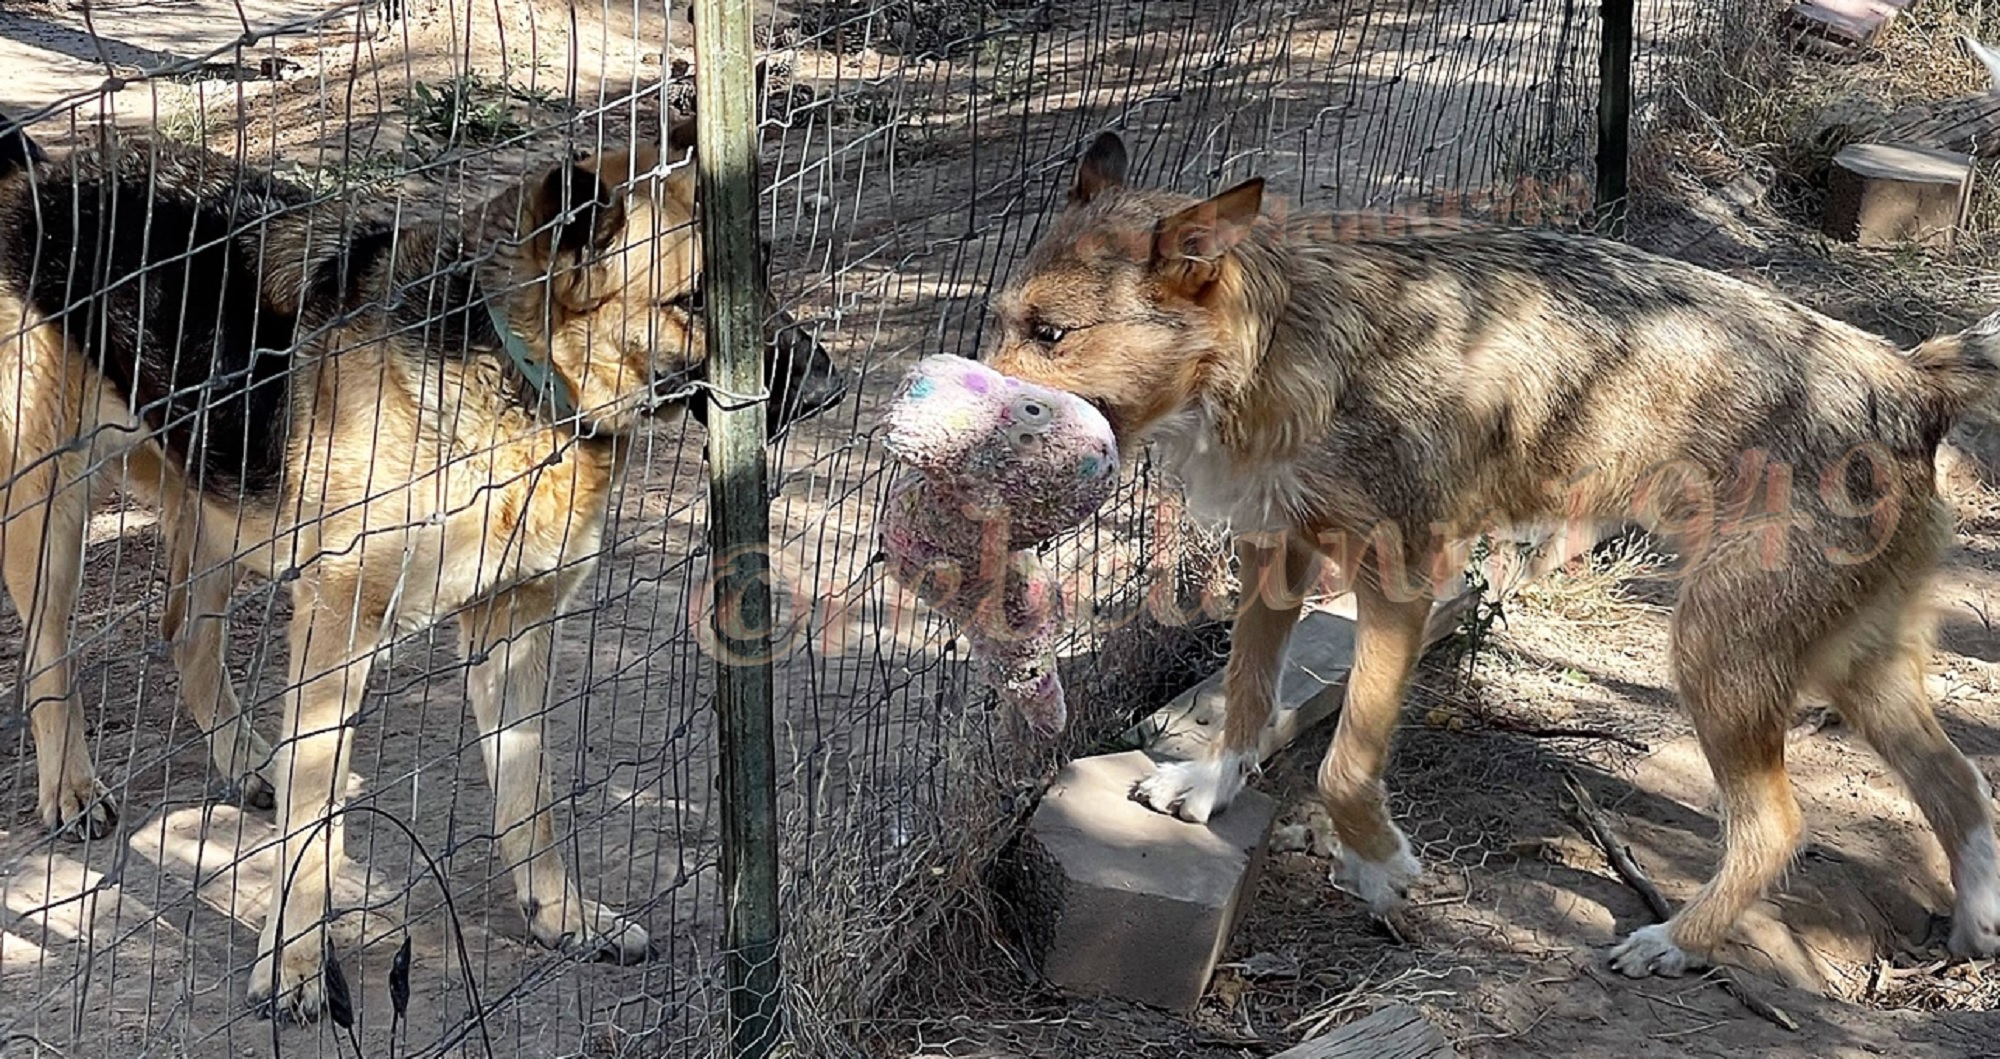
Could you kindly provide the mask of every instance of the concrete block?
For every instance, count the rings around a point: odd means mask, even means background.
[[[1334,713],[1343,698],[1348,670],[1352,667],[1356,627],[1352,616],[1322,611],[1307,614],[1294,629],[1275,697],[1274,708],[1261,741],[1260,758],[1266,760],[1304,729]],[[1127,745],[1139,746],[1161,758],[1196,760],[1206,755],[1210,743],[1220,737],[1226,712],[1222,670],[1218,670],[1142,721],[1127,735]]]
[[[1822,228],[1829,237],[1872,247],[1891,246],[1906,242],[1949,247],[1964,223],[1969,207],[1973,166],[1969,155],[1929,148],[1874,143],[1850,145],[1835,156]]]
[[[1074,759],[1059,773],[1004,866],[999,888],[1014,907],[1019,931],[1048,981],[1074,994],[1114,996],[1177,1011],[1195,1008],[1254,885],[1276,806],[1270,797],[1248,789],[1210,823],[1197,825],[1154,812],[1129,799],[1133,784],[1150,773],[1154,761],[1140,751]]]
[[[1294,629],[1270,719],[1260,736],[1259,757],[1265,762],[1308,729],[1333,715],[1344,700],[1347,674],[1352,665],[1355,640],[1355,620],[1352,596],[1342,596],[1325,609],[1309,612]],[[1118,744],[1166,758],[1194,760],[1204,756],[1211,741],[1220,737],[1226,712],[1222,670],[1218,670],[1121,734]],[[1480,597],[1476,591],[1460,590],[1434,605],[1424,636],[1426,650],[1450,635]]]

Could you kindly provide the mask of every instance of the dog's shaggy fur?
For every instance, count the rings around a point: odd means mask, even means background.
[[[249,995],[311,1018],[326,1003],[322,970],[329,870],[342,854],[340,825],[350,738],[371,658],[397,634],[456,619],[494,795],[500,848],[535,937],[555,947],[637,959],[649,950],[645,931],[577,892],[557,851],[539,723],[549,690],[551,624],[564,600],[590,578],[613,488],[633,439],[660,417],[681,409],[705,362],[693,165],[662,166],[663,152],[652,147],[550,167],[452,219],[414,224],[359,214],[222,157],[171,143],[103,140],[54,160],[0,119],[0,571],[27,628],[26,683],[40,776],[40,813],[49,827],[108,834],[116,818],[104,789],[92,773],[66,633],[80,578],[84,525],[94,497],[119,482],[158,506],[171,573],[162,633],[173,642],[181,695],[210,741],[213,763],[252,804],[276,801],[283,837],[283,915],[269,914]],[[275,749],[250,729],[223,666],[227,598],[246,569],[291,583],[290,663],[284,727]],[[837,401],[845,389],[820,347],[778,314],[769,345],[772,429]],[[684,124],[665,157],[688,153]]]
[[[1722,794],[1726,849],[1715,877],[1666,925],[1636,932],[1612,953],[1625,974],[1675,973],[1712,955],[1743,911],[1781,872],[1801,839],[1801,818],[1784,770],[1785,735],[1796,694],[1815,683],[1903,778],[1948,854],[1958,895],[1952,949],[1985,956],[2000,951],[2000,893],[1987,782],[1939,729],[1922,683],[1929,631],[1927,587],[1952,525],[1934,490],[1935,450],[1957,416],[2000,391],[2000,337],[1993,322],[1907,350],[1748,284],[1599,238],[1509,230],[1345,236],[1329,217],[1271,217],[1256,180],[1206,200],[1126,186],[1123,143],[1106,133],[1078,167],[1068,206],[995,301],[999,338],[987,356],[999,370],[1079,393],[1105,409],[1126,446],[1151,438],[1162,463],[1182,479],[1192,508],[1241,531],[1246,591],[1226,672],[1227,731],[1209,760],[1161,767],[1133,793],[1155,809],[1200,821],[1223,809],[1253,766],[1289,635],[1316,561],[1337,562],[1358,596],[1358,641],[1344,709],[1320,774],[1320,789],[1345,848],[1347,883],[1380,911],[1395,904],[1419,867],[1385,807],[1382,774],[1438,577],[1464,567],[1463,543],[1492,525],[1633,520],[1671,539],[1682,558],[1672,636],[1673,670]]]

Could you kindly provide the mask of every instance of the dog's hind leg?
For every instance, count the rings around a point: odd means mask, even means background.
[[[1857,630],[1842,680],[1828,681],[1837,710],[1899,775],[1947,854],[1957,901],[1949,946],[1956,955],[1982,958],[2000,954],[2000,866],[1997,862],[1990,787],[1978,770],[1950,741],[1938,723],[1922,678],[1928,650],[1927,594],[1919,592],[1875,609],[1867,618],[1878,627]]]
[[[558,610],[555,586],[546,582],[511,588],[495,600],[466,610],[460,617],[462,646],[470,666],[468,691],[481,733],[481,747],[495,800],[495,831],[500,855],[512,871],[518,898],[536,941],[561,951],[631,963],[651,955],[647,933],[599,902],[581,897],[557,850],[549,770],[542,739],[542,720],[548,708],[553,625]]]
[[[162,637],[171,643],[183,701],[208,741],[212,761],[232,797],[247,807],[266,809],[275,805],[273,787],[260,770],[270,761],[271,748],[249,724],[225,665],[227,607],[238,569],[228,553],[204,536],[195,500],[180,496],[169,502],[163,523],[169,559],[169,578],[161,625]]]
[[[1131,797],[1155,810],[1199,823],[1226,809],[1260,761],[1260,743],[1273,705],[1289,641],[1300,614],[1317,556],[1309,547],[1295,540],[1285,544],[1282,565],[1271,542],[1245,537],[1237,546],[1245,593],[1234,624],[1224,678],[1226,718],[1222,741],[1211,741],[1204,759],[1162,764],[1135,785]],[[1282,583],[1274,576],[1283,569]]]
[[[1673,662],[1679,688],[1722,798],[1724,850],[1717,871],[1670,921],[1637,930],[1611,951],[1612,966],[1627,976],[1677,975],[1689,967],[1706,963],[1746,910],[1786,868],[1803,835],[1802,817],[1785,769],[1785,739],[1789,714],[1804,667],[1804,646],[1817,638],[1808,627],[1815,617],[1790,606],[1797,579],[1813,577],[1790,568],[1762,572],[1740,555],[1706,564],[1690,572],[1673,620]]]
[[[1382,778],[1409,678],[1421,654],[1423,631],[1433,603],[1427,595],[1405,600],[1385,592],[1374,575],[1356,578],[1357,625],[1355,659],[1335,734],[1319,770],[1318,785],[1343,848],[1335,881],[1363,900],[1378,915],[1394,910],[1421,871],[1404,834],[1389,815]]]

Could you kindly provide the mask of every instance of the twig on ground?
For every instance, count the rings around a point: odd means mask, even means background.
[[[1671,918],[1672,908],[1658,888],[1633,860],[1630,852],[1611,826],[1609,821],[1574,774],[1565,770],[1565,784],[1571,796],[1579,821],[1605,854],[1617,875],[1640,896],[1656,919],[1663,922]]]
[[[1613,742],[1640,753],[1650,753],[1650,747],[1643,742],[1602,729],[1535,726],[1505,718],[1481,717],[1486,727],[1490,729],[1533,738],[1572,738]]]
[[[1640,896],[1658,921],[1664,922],[1671,918],[1672,909],[1658,888],[1639,867],[1605,815],[1573,773],[1565,770],[1565,780],[1578,820],[1606,855],[1615,873]],[[1795,1019],[1783,1010],[1751,994],[1730,969],[1717,967],[1708,975],[1748,1010],[1766,1020],[1789,1031],[1798,1031],[1799,1025]]]

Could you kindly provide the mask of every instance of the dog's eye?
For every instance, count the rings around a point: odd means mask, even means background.
[[[703,292],[701,288],[695,287],[667,299],[661,303],[666,307],[691,315],[700,314],[703,310]]]
[[[1038,321],[1031,326],[1031,337],[1037,342],[1046,346],[1053,346],[1060,343],[1067,334],[1069,329]]]

